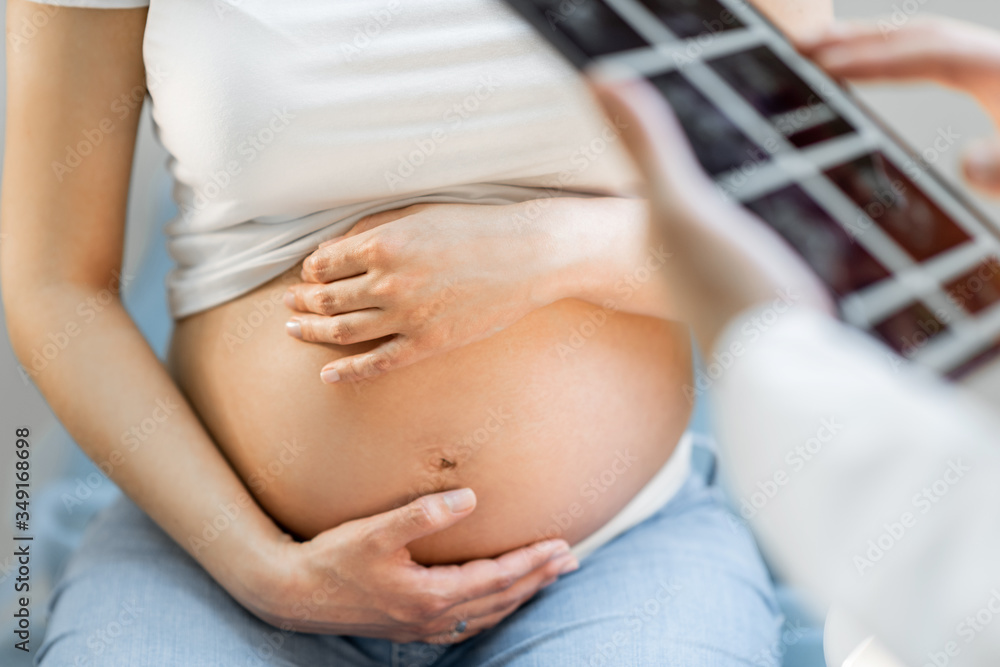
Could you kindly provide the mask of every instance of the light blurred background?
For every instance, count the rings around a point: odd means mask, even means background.
[[[58,450],[47,451],[45,445],[57,423],[38,391],[24,380],[9,345],[5,327],[0,327],[0,495],[0,619],[4,619],[0,651],[0,664],[11,667],[31,662],[9,648],[13,638],[6,629],[12,608],[13,496],[13,445],[15,428],[27,426],[31,429],[32,459],[33,515],[44,509],[37,500],[47,481],[65,475],[65,451]],[[946,176],[961,187],[957,164],[963,148],[970,140],[994,132],[990,121],[970,99],[936,87],[920,86],[875,86],[861,89],[862,98],[916,149],[921,150],[932,145],[940,130],[951,128],[961,136],[959,144],[941,158],[937,166]],[[165,154],[153,137],[147,108],[144,112],[133,173],[127,239],[126,274],[132,274],[154,235],[160,233],[156,227],[169,212],[167,200],[168,184],[164,170]],[[1000,5],[988,0],[834,0],[838,17],[869,17],[889,14],[903,6],[919,6],[921,14],[934,13],[947,15],[1000,29]],[[46,554],[37,554],[33,566],[39,574],[32,586],[32,613],[36,630],[32,633],[32,644],[36,649],[41,639],[40,629],[48,583],[39,571],[45,564]],[[1000,226],[1000,204],[979,199],[978,203]]]

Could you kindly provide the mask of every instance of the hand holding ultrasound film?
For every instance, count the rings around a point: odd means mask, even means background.
[[[833,296],[844,320],[878,337],[898,353],[943,374],[959,377],[1000,351],[1000,244],[995,227],[933,173],[924,159],[908,150],[831,78],[799,54],[781,33],[754,9],[737,0],[509,0],[559,51],[579,68],[600,67],[644,77],[672,107],[702,168],[714,179],[716,195],[739,204],[759,217],[805,260]],[[817,49],[830,48],[836,36],[813,43]]]

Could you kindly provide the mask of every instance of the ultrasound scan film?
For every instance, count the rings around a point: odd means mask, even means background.
[[[770,226],[807,261],[837,299],[843,319],[883,340],[896,352],[942,374],[957,377],[1000,351],[1000,237],[995,226],[960,197],[836,82],[799,55],[777,28],[743,0],[506,0],[579,69],[605,64],[648,80],[671,105],[703,168],[714,178],[721,196],[740,203]]]
[[[680,38],[689,38],[731,30],[740,29],[746,27],[736,16],[720,3],[713,0],[641,0],[642,4],[653,14],[663,21],[670,30]]]
[[[924,261],[972,240],[971,236],[954,222],[926,195],[881,153],[866,155],[824,172],[867,216],[917,261]]]
[[[846,231],[799,187],[793,185],[746,203],[747,207],[775,229],[793,248],[800,253],[835,294],[841,297],[890,277],[888,271],[859,244],[854,242],[850,234]]]
[[[586,57],[591,58],[649,46],[649,42],[645,40],[627,23],[605,4],[596,0],[583,0],[568,3],[563,0],[542,1],[537,3],[539,8],[547,15],[560,17],[555,24],[558,33],[562,34],[580,50]]]
[[[800,148],[808,146],[853,132],[853,127],[830,108],[816,92],[786,65],[767,47],[760,47],[747,52],[737,53],[710,61],[709,65],[717,73],[794,145]]]
[[[682,126],[690,140],[695,154],[706,171],[713,176],[736,169],[749,160],[763,161],[767,159],[767,153],[750,139],[679,73],[674,71],[651,77],[651,81],[673,105]]]

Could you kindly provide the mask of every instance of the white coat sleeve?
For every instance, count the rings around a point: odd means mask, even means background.
[[[1000,420],[971,395],[905,363],[876,342],[823,315],[798,309],[780,315],[765,307],[744,314],[728,327],[709,359],[702,385],[711,385],[724,472],[733,486],[736,505],[754,529],[764,551],[782,574],[823,606],[835,601],[910,665],[1000,665]]]

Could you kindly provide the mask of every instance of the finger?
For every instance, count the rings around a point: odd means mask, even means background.
[[[476,495],[469,487],[445,492],[423,496],[402,507],[357,521],[363,532],[362,543],[369,555],[376,558],[394,554],[416,539],[440,532],[459,522],[473,511],[476,505]],[[426,568],[414,566],[418,573]]]
[[[972,146],[963,157],[963,169],[965,177],[975,187],[991,195],[1000,196],[1000,139],[984,140]]]
[[[445,645],[457,643],[467,640],[497,625],[515,611],[533,596],[528,597],[511,606],[492,615],[471,620],[466,619],[467,624],[464,631],[456,635],[453,630],[460,617],[456,615],[454,624],[447,630],[440,632],[436,632],[425,635],[420,640],[430,644]]]
[[[322,248],[327,247],[336,243],[340,241],[345,238],[345,235],[340,235],[322,242],[318,246],[318,248]]]
[[[561,556],[555,556],[505,590],[498,593],[457,606],[450,610],[444,619],[437,621],[428,629],[426,641],[437,643],[451,643],[464,640],[496,625],[536,595],[539,591],[555,582],[563,574],[567,574],[579,568],[576,557],[564,551]],[[458,620],[466,620],[466,630],[456,638],[452,631]]]
[[[835,77],[871,82],[883,80],[931,80],[944,85],[961,86],[969,73],[991,59],[996,41],[993,35],[949,19],[923,17],[915,18],[901,26],[886,17],[874,23],[855,23],[838,26],[827,39],[799,48]]]
[[[456,605],[460,605],[505,591],[554,559],[560,558],[569,553],[569,545],[564,540],[556,539],[536,543],[514,550],[492,559],[479,559],[459,565],[428,567],[415,573],[419,580],[414,583],[415,590],[437,590],[440,596]]]
[[[285,305],[293,310],[321,315],[334,315],[379,306],[370,289],[370,280],[365,276],[354,277],[335,281],[331,283],[301,283],[289,286],[284,298]]]
[[[454,607],[451,612],[469,618],[476,619],[493,615],[522,604],[536,594],[544,586],[562,576],[578,569],[579,562],[572,552],[557,550],[550,558],[505,589],[496,592],[486,596],[480,597]]]
[[[794,37],[795,46],[802,52],[806,54],[818,48],[830,46],[847,41],[872,38],[886,39],[886,28],[880,26],[877,22],[861,20],[843,20],[834,22],[813,33]]]
[[[349,237],[357,235],[371,229],[408,216],[413,214],[428,205],[425,204],[417,204],[406,207],[386,210],[368,215],[358,220],[352,228],[347,232],[346,236]]]
[[[289,335],[307,342],[326,343],[338,345],[348,345],[361,342],[375,340],[394,333],[393,328],[384,310],[372,308],[333,316],[325,316],[309,314],[295,316],[286,323],[286,329]]]
[[[415,351],[408,338],[398,333],[394,338],[365,353],[344,357],[328,364],[321,369],[321,378],[325,383],[342,382],[355,382],[369,380],[414,363],[425,356]]]
[[[816,49],[811,55],[816,63],[834,77],[850,79],[859,81],[928,79],[939,79],[943,68],[942,54],[927,43],[917,40],[893,40],[867,39],[856,41],[847,41]]]
[[[315,283],[327,283],[365,273],[369,269],[360,249],[361,245],[357,239],[349,239],[345,236],[330,245],[318,248],[304,260],[301,273],[301,279],[306,282]]]
[[[608,114],[622,130],[622,140],[649,180],[651,198],[656,200],[665,211],[679,202],[686,201],[691,197],[672,197],[671,193],[679,191],[704,195],[711,198],[711,184],[694,155],[683,129],[665,99],[646,81],[635,79],[610,79],[597,72],[597,79],[592,79],[592,88]]]

